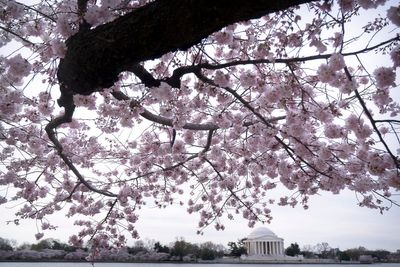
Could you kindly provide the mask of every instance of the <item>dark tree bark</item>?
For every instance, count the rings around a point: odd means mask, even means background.
[[[184,50],[198,43],[212,33],[236,22],[257,18],[270,13],[286,9],[293,6],[313,1],[311,0],[280,0],[276,1],[270,0],[158,0],[140,8],[113,21],[90,30],[82,30],[67,40],[68,50],[65,57],[59,64],[58,77],[62,90],[62,94],[71,95],[75,93],[88,95],[95,91],[112,86],[117,79],[118,74],[129,69],[136,64],[143,61],[158,58],[166,53],[178,50]]]

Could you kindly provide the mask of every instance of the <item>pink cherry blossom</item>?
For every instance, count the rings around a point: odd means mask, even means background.
[[[333,71],[337,71],[343,69],[345,66],[344,57],[342,55],[334,53],[329,59],[328,64],[329,68]]]
[[[229,75],[228,74],[224,74],[222,71],[218,70],[215,74],[214,82],[220,86],[225,87],[230,85],[229,79]]]
[[[379,67],[381,68],[377,68],[373,73],[377,83],[377,86],[380,88],[384,88],[390,86],[395,86],[395,81],[396,75],[393,69],[394,68],[383,67]]]
[[[160,86],[158,87],[154,87],[151,89],[151,93],[157,100],[161,100],[161,101],[165,100],[166,101],[172,98],[173,94],[172,93],[172,88],[166,83],[162,82]]]
[[[21,55],[22,54],[20,54],[8,59],[5,63],[9,66],[7,74],[8,74],[8,78],[14,83],[18,83],[22,80],[21,78],[26,76],[30,74],[32,68],[28,61],[24,59]]]
[[[386,1],[387,0],[357,0],[357,4],[361,6],[362,8],[366,9],[375,8],[379,6],[380,5],[384,5]]]
[[[390,55],[394,65],[394,67],[400,67],[400,45],[396,46],[390,53]]]
[[[12,17],[14,18],[18,18],[23,15],[24,8],[23,7],[21,4],[13,0],[11,0],[7,2],[5,11],[7,15]]]
[[[35,234],[36,239],[39,240],[44,236],[44,233],[39,233]]]
[[[215,41],[220,44],[230,44],[233,40],[233,33],[230,31],[223,31],[216,33],[214,39],[215,37]]]
[[[337,125],[333,124],[327,124],[324,131],[325,135],[329,138],[339,138],[343,137],[343,131],[341,127]]]
[[[339,5],[343,11],[344,12],[352,11],[355,7],[356,3],[356,1],[352,0],[340,0],[338,1]]]
[[[399,26],[400,26],[400,6],[391,6],[387,11],[387,16],[388,18],[394,25]]]
[[[317,71],[318,79],[322,82],[328,83],[336,79],[337,79],[336,71],[328,65],[324,64],[323,64],[321,65],[320,65]]]

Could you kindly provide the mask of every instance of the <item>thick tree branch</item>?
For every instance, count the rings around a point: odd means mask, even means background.
[[[158,115],[157,115],[142,107],[143,110],[140,114],[142,117],[150,121],[166,126],[173,127],[173,119],[168,118]],[[195,123],[187,123],[182,126],[183,129],[191,130],[204,131],[213,131],[221,128],[218,125],[210,123],[199,124]],[[118,100],[131,101],[130,104],[131,108],[136,108],[140,106],[138,102],[132,99],[122,92],[120,91],[115,91],[111,94]],[[280,116],[276,117],[269,118],[264,120],[269,123],[273,123],[277,121],[282,120],[286,118],[286,116]],[[243,127],[248,127],[255,124],[260,121],[247,121],[243,123]]]
[[[171,87],[180,88],[180,80],[184,75],[201,71],[202,69],[215,70],[237,66],[242,65],[272,64],[285,64],[290,66],[290,63],[299,62],[304,62],[331,58],[332,54],[320,54],[304,57],[279,58],[271,60],[262,58],[260,59],[235,60],[228,62],[216,64],[205,63],[195,64],[197,65],[182,66],[175,69],[170,77],[159,79],[154,78],[151,73],[139,64],[135,64],[128,69],[128,70],[136,75],[146,87],[150,88],[153,87],[157,87],[163,82],[168,83]],[[374,46],[351,52],[342,53],[343,56],[351,56],[369,52],[380,47],[384,46],[396,41],[400,40],[400,36],[397,36],[380,43]]]
[[[134,64],[133,66],[128,69],[128,70],[137,76],[146,87],[150,88],[152,87],[156,87],[160,86],[161,82],[161,80],[155,79],[152,75],[152,74],[147,71],[142,65],[138,64]]]
[[[84,17],[87,11],[87,7],[89,0],[77,0],[78,12],[78,17],[80,18],[79,31],[82,31],[90,29],[91,25],[88,23],[87,22]]]
[[[179,50],[185,50],[199,42],[214,32],[236,22],[257,18],[270,13],[279,11],[313,0],[288,0],[276,1],[254,0],[177,0],[173,1],[159,0],[150,3],[110,22],[87,31],[80,31],[66,41],[68,49],[64,59],[60,61],[58,76],[59,82],[70,90],[80,94],[90,94],[94,91],[109,87],[116,81],[120,72],[128,70],[134,65],[143,61],[158,58],[167,53]]]
[[[113,193],[105,191],[100,190],[94,187],[85,179],[72,162],[67,155],[63,152],[63,148],[61,144],[56,136],[56,131],[55,133],[56,128],[65,123],[68,123],[72,121],[72,117],[75,110],[75,106],[73,103],[73,98],[71,94],[65,97],[63,104],[65,110],[63,115],[57,117],[53,119],[46,125],[45,130],[51,142],[53,143],[58,154],[71,171],[75,174],[78,179],[80,183],[84,184],[88,189],[92,191],[106,196],[113,197],[118,196]]]

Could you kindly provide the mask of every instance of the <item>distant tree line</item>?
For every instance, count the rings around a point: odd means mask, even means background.
[[[207,242],[199,244],[194,244],[186,241],[181,237],[167,246],[153,240],[142,241],[140,240],[136,241],[133,246],[128,246],[122,249],[116,250],[106,250],[101,252],[97,255],[94,255],[96,260],[113,261],[186,261],[209,260],[214,260],[230,253],[223,245],[215,244],[211,242]],[[8,239],[0,238],[0,260],[69,260],[84,260],[89,256],[88,247],[77,248],[51,238],[42,240],[35,244],[31,244],[25,243],[17,247],[16,242]]]
[[[293,243],[287,247],[285,251],[286,255],[290,256],[303,255],[307,259],[334,259],[340,261],[357,261],[361,258],[359,257],[364,255],[371,256],[375,262],[400,262],[400,249],[395,252],[391,252],[387,250],[382,249],[372,250],[367,249],[361,246],[357,248],[347,249],[342,251],[338,248],[334,248],[330,247],[328,243],[324,242],[318,244],[314,246],[309,245],[305,246],[301,249],[297,243]]]
[[[224,256],[237,257],[247,253],[242,239],[235,242],[228,242],[228,249],[225,246],[211,242],[196,244],[185,241],[183,238],[179,238],[167,245],[162,244],[158,241],[152,240],[138,240],[132,245],[118,250],[114,249],[101,251],[98,255],[95,255],[95,259],[106,261],[183,261],[214,260]],[[78,261],[87,259],[89,255],[89,249],[87,246],[78,248],[67,244],[55,239],[50,238],[42,240],[37,243],[33,244],[24,243],[18,246],[16,242],[12,240],[6,239],[0,237],[0,260],[31,260],[29,261],[55,260]],[[324,242],[314,246],[308,245],[302,247],[301,250],[298,243],[291,243],[285,250],[285,254],[289,256],[303,255],[305,259],[333,259],[339,261],[358,261],[361,255],[370,255],[375,262],[400,262],[400,250],[393,252],[381,249],[375,250],[369,250],[363,247],[354,248],[345,250],[330,247],[328,243]]]

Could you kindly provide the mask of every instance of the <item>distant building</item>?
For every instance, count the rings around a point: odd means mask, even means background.
[[[252,231],[243,241],[245,246],[247,250],[247,256],[242,257],[243,260],[256,261],[300,261],[304,258],[301,256],[291,257],[285,255],[284,239],[279,237],[269,229],[266,227],[259,227]]]
[[[280,257],[284,255],[284,239],[279,237],[269,229],[265,227],[260,227],[251,232],[250,234],[244,241],[245,246],[247,250],[247,255],[250,256],[255,255],[259,255],[275,257],[275,256]]]

